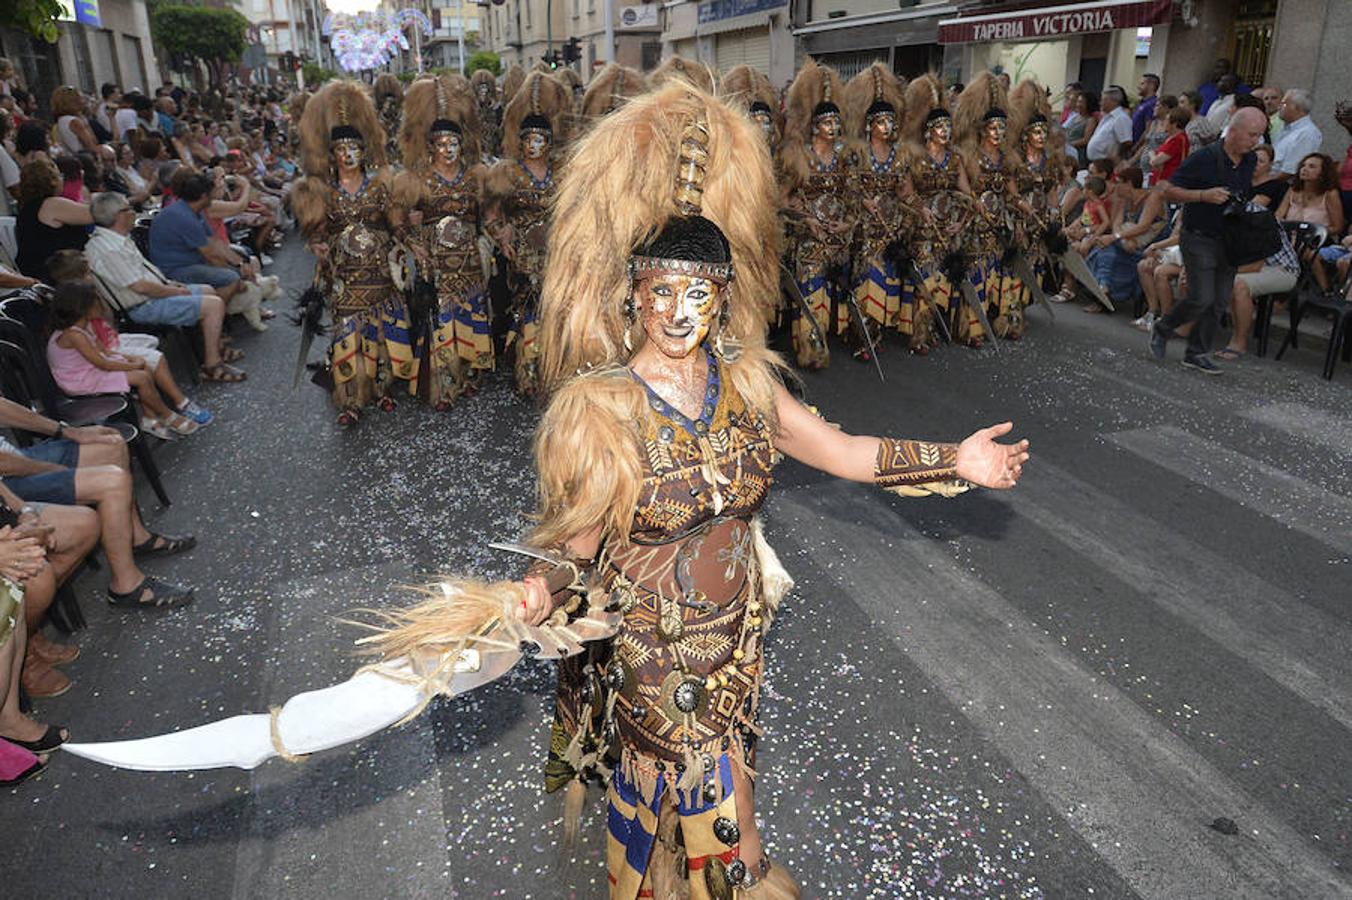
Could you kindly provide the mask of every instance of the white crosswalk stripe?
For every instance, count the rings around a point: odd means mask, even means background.
[[[785,523],[788,539],[833,555],[838,586],[884,629],[955,707],[959,709],[1142,897],[1338,897],[1352,891],[1304,838],[1136,704],[1088,670],[1007,600],[956,563],[948,550],[914,530],[866,488],[837,482],[778,494],[770,519]],[[1226,840],[1201,826],[1219,811],[1243,820],[1250,833],[1240,840]],[[851,509],[850,521],[837,516],[841,509]]]
[[[1302,439],[1321,445],[1344,459],[1352,459],[1352,418],[1341,416],[1298,402],[1280,402],[1267,404],[1242,412],[1242,417],[1277,429]]]
[[[1013,504],[1020,515],[1133,586],[1144,596],[1257,668],[1307,702],[1323,710],[1352,730],[1352,663],[1345,649],[1352,645],[1352,626],[1308,605],[1283,590],[1131,508],[1040,458],[1033,475],[1022,480]]]
[[[1268,464],[1170,425],[1119,432],[1108,436],[1113,443],[1154,464],[1177,474],[1344,553],[1352,555],[1352,499],[1319,487]]]

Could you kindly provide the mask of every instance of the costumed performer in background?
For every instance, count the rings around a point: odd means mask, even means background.
[[[513,323],[507,342],[516,355],[514,368],[517,390],[524,395],[534,395],[538,386],[538,360],[537,325],[541,280],[544,273],[549,205],[555,189],[557,146],[566,140],[565,119],[571,107],[571,97],[559,82],[541,72],[531,72],[505,109],[503,123],[503,158],[489,170],[484,180],[483,212],[486,229],[508,261]]]
[[[485,169],[481,164],[475,99],[465,79],[443,75],[416,80],[405,93],[400,141],[405,169],[396,179],[397,206],[407,211],[404,229],[405,241],[415,252],[420,273],[435,287],[435,306],[423,360],[428,366],[429,401],[439,410],[447,409],[460,395],[473,392],[480,373],[495,368],[487,293],[488,263],[481,254],[479,200]],[[425,322],[415,322],[415,332],[428,330]]]
[[[301,124],[301,156],[306,175],[291,192],[293,208],[308,245],[317,258],[315,284],[324,294],[333,320],[327,366],[340,427],[349,427],[357,423],[362,408],[375,401],[386,412],[396,407],[392,393],[399,387],[412,394],[419,371],[409,343],[407,310],[391,276],[392,234],[399,216],[392,206],[392,177],[385,167],[385,136],[365,87],[353,81],[334,81],[324,87],[307,102]]]
[[[835,100],[843,98],[841,83],[836,71],[807,60],[788,91],[785,133],[780,152],[781,186],[789,248],[790,269],[799,294],[789,308],[795,362],[802,368],[825,368],[830,362],[825,336],[832,328],[833,307],[846,302],[841,295],[840,274],[849,265],[850,248],[858,215],[851,187],[861,159],[859,151],[845,139],[840,109]],[[835,311],[837,330],[843,331],[849,320],[848,307]]]
[[[394,74],[384,73],[377,77],[372,89],[373,99],[386,139],[385,149],[388,163],[397,167],[402,163],[400,146],[398,138],[404,97],[404,85]]]
[[[584,123],[593,121],[619,108],[628,99],[643,93],[647,90],[647,84],[640,72],[611,62],[592,78],[583,97],[581,108],[581,118]]]
[[[470,83],[474,94],[477,117],[480,124],[480,143],[483,163],[490,164],[496,160],[501,151],[501,134],[502,102],[498,93],[497,80],[488,69],[476,69],[470,77]]]

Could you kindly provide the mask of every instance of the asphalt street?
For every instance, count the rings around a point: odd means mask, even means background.
[[[887,381],[839,350],[830,369],[803,377],[805,398],[848,431],[949,440],[1009,418],[1034,454],[1017,491],[907,501],[782,462],[766,515],[767,535],[797,583],[771,633],[757,806],[771,854],[797,875],[806,897],[1333,898],[1352,894],[1352,365],[1321,380],[1322,345],[1307,338],[1281,362],[1245,358],[1212,379],[1149,356],[1144,336],[1115,318],[1060,307],[1055,324],[1035,309],[1027,338],[994,351],[947,348],[920,359],[893,342],[881,359]],[[298,333],[280,317],[266,335],[236,329],[249,381],[198,391],[219,420],[200,434],[157,451],[174,504],[163,511],[141,493],[152,527],[198,535],[198,549],[147,568],[198,587],[195,606],[162,613],[121,612],[101,603],[105,573],[84,573],[76,586],[88,618],[68,695],[36,704],[40,719],[68,724],[79,741],[136,738],[253,711],[346,678],[359,663],[343,612],[410,600],[409,585],[436,571],[512,577],[519,565],[485,545],[520,536],[534,497],[528,445],[537,410],[511,393],[508,371],[443,415],[408,401],[341,434],[321,389],[291,387]],[[270,898],[604,898],[603,799],[593,790],[575,852],[560,850],[561,800],[540,790],[554,675],[537,662],[472,695],[437,702],[415,722],[297,763],[271,761],[256,770],[150,774],[117,770],[59,753],[43,778],[0,796],[3,897]],[[292,292],[305,286],[312,262],[293,238],[274,266]]]

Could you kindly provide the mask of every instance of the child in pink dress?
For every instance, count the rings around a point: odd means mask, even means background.
[[[63,392],[75,396],[105,393],[125,393],[134,387],[143,407],[142,427],[148,432],[164,439],[195,433],[199,426],[196,422],[169,409],[159,393],[145,360],[104,351],[89,321],[99,315],[99,299],[93,286],[87,283],[73,282],[59,286],[51,302],[51,320],[53,331],[47,347],[48,364],[54,379]]]

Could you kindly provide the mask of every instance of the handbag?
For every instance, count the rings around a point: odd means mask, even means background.
[[[1282,232],[1273,212],[1267,209],[1256,209],[1248,205],[1244,199],[1232,197],[1221,211],[1223,224],[1221,237],[1225,255],[1231,266],[1238,267],[1265,260],[1279,251],[1282,246]],[[1217,141],[1217,174],[1221,174],[1223,146]]]

